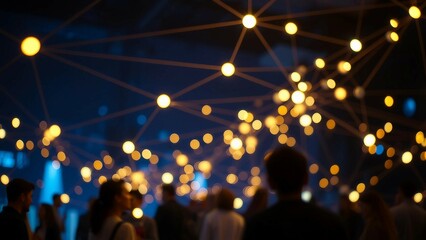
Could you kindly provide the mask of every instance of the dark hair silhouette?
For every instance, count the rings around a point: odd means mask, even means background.
[[[304,184],[306,184],[308,176],[307,169],[307,159],[303,154],[292,148],[284,145],[278,147],[270,153],[266,155],[265,160],[265,164],[268,175],[268,180],[271,185],[272,183],[271,189],[272,188],[280,193],[285,194],[296,193],[302,190]]]
[[[175,186],[171,184],[164,184],[160,187],[162,188],[162,192],[165,193],[169,194],[171,196],[175,196],[176,193]]]
[[[99,233],[105,220],[107,217],[109,210],[113,208],[114,204],[115,196],[119,195],[123,192],[122,185],[125,183],[124,180],[117,180],[109,179],[101,185],[98,198],[94,202],[92,207],[92,211],[90,217],[90,221],[91,231],[95,234]]]
[[[229,211],[234,209],[233,202],[234,204],[235,197],[234,193],[230,190],[225,188],[222,188],[216,195],[216,205],[218,209],[225,210]]]
[[[269,196],[269,193],[267,189],[263,187],[260,187],[256,189],[255,193],[252,198],[251,201],[248,206],[246,212],[245,210],[244,216],[245,218],[249,218],[255,214],[267,208]]]
[[[31,183],[25,180],[20,178],[15,178],[17,179],[14,179],[8,183],[6,189],[8,202],[14,202],[18,200],[21,194],[25,194],[30,192],[30,191],[34,190],[35,186]]]

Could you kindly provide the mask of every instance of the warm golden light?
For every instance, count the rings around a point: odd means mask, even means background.
[[[1,128],[0,129],[0,139],[4,139],[6,137],[6,133],[5,129]]]
[[[232,76],[235,72],[235,68],[233,64],[228,62],[228,63],[223,64],[221,68],[221,71],[224,76],[228,77]]]
[[[24,39],[21,44],[21,50],[24,55],[29,56],[33,56],[37,54],[40,51],[41,45],[40,41],[35,37],[31,36]]]
[[[49,129],[50,134],[55,138],[59,136],[60,136],[61,132],[61,128],[57,125],[53,124],[55,125],[52,125]]]
[[[190,141],[190,147],[195,150],[199,148],[200,146],[200,142],[196,139],[194,139]]]
[[[312,174],[316,174],[318,172],[319,168],[319,167],[318,165],[314,163],[315,164],[311,164],[309,167],[309,172]]]
[[[387,122],[384,126],[384,129],[386,133],[390,133],[393,129],[393,126],[391,122]]]
[[[204,105],[201,110],[204,115],[210,115],[212,111],[212,108],[208,105]]]
[[[207,133],[203,135],[203,140],[206,144],[210,144],[213,140],[213,135],[209,133]]]
[[[375,136],[372,134],[368,134],[364,137],[363,141],[365,145],[365,146],[369,147],[375,144],[376,140]]]
[[[127,141],[123,143],[122,148],[123,152],[128,153],[126,154],[130,154],[135,150],[135,146],[134,143],[130,141]]]
[[[2,176],[1,174],[0,180],[2,184],[7,185],[8,184],[10,180],[8,176],[3,174]]]
[[[90,177],[92,173],[90,168],[86,167],[82,167],[84,168],[81,168],[80,172],[82,177],[84,178],[88,178]]]
[[[230,147],[235,150],[236,150],[240,149],[243,145],[242,140],[239,138],[233,138],[230,143]]]
[[[327,178],[322,178],[319,182],[319,186],[322,188],[326,188],[328,186],[329,182]]]
[[[143,210],[140,208],[134,208],[132,211],[132,215],[135,219],[139,219],[142,218],[143,214]]]
[[[20,125],[20,119],[15,117],[15,118],[12,119],[12,125],[14,128],[18,128]]]
[[[165,94],[161,94],[157,99],[157,105],[161,108],[166,108],[170,106],[171,100],[169,96]]]
[[[409,14],[413,19],[417,19],[420,18],[421,14],[421,12],[419,8],[415,6],[411,6],[409,9]]]
[[[360,193],[364,192],[366,187],[364,183],[359,183],[356,188],[356,190],[359,194]]]
[[[299,82],[301,79],[301,75],[297,72],[292,72],[290,75],[291,80],[294,82]]]
[[[323,69],[325,66],[325,61],[321,58],[317,58],[315,61],[315,66],[320,69]]]
[[[364,98],[365,94],[365,91],[363,87],[359,86],[358,86],[354,89],[353,93],[356,98],[360,99]]]
[[[336,164],[335,164],[331,166],[330,169],[330,173],[333,175],[337,175],[339,173],[340,169],[338,165]]]
[[[278,98],[283,102],[287,102],[285,101],[289,100],[290,96],[290,94],[288,90],[284,89],[280,90],[278,93]]]
[[[174,133],[170,135],[169,139],[171,143],[175,143],[179,142],[180,138],[178,134]]]
[[[402,156],[402,162],[406,164],[410,163],[412,161],[413,157],[412,153],[407,151],[408,152],[404,152]]]
[[[387,156],[391,158],[392,157],[395,155],[395,149],[393,147],[389,147],[386,152]]]
[[[312,120],[310,116],[306,114],[305,114],[301,116],[299,120],[300,125],[304,127],[310,126],[312,122]]]
[[[305,98],[305,94],[302,92],[297,90],[292,93],[291,98],[293,102],[293,103],[298,104],[300,104],[304,102]]]
[[[245,122],[242,122],[240,123],[238,128],[240,133],[246,135],[244,134],[248,134],[251,130],[251,126],[250,124]]]
[[[333,119],[329,119],[326,123],[327,128],[331,130],[335,128],[336,124],[334,120]]]
[[[340,61],[337,66],[337,69],[340,73],[345,74],[351,70],[351,64],[349,62],[345,61]]]
[[[24,142],[23,141],[19,139],[19,140],[16,141],[16,148],[19,150],[23,150],[25,146]]]
[[[70,202],[70,198],[69,195],[64,193],[65,194],[61,194],[60,197],[60,199],[63,204],[68,204]]]
[[[386,96],[384,100],[385,105],[388,107],[392,107],[394,103],[394,101],[393,97],[389,96]]]
[[[422,131],[418,131],[420,132],[417,132],[415,137],[416,141],[416,143],[421,144],[425,141],[425,137],[423,132]]]
[[[334,89],[336,86],[336,81],[335,83],[334,79],[328,79],[326,82],[327,87],[331,89]]]
[[[423,197],[422,193],[419,192],[417,193],[413,196],[413,200],[417,203],[418,203],[422,202],[423,198]]]
[[[173,181],[173,175],[171,173],[167,172],[163,173],[161,178],[163,183],[168,184],[172,183]]]
[[[390,22],[390,24],[393,28],[397,28],[399,25],[399,23],[397,19],[390,19],[389,24]]]
[[[257,22],[256,18],[252,15],[250,14],[248,14],[244,16],[242,20],[242,24],[247,28],[250,29],[254,27],[255,27],[255,26]]]
[[[398,33],[391,31],[390,31],[386,33],[386,39],[390,42],[395,42],[399,41],[399,37]]]
[[[351,51],[358,52],[362,49],[362,43],[357,39],[353,39],[354,40],[351,40],[350,44],[350,48],[353,50]]]
[[[346,98],[347,94],[346,88],[345,90],[343,87],[339,87],[335,89],[334,94],[335,98],[340,101],[344,100]]]
[[[230,184],[236,184],[238,181],[238,177],[234,174],[230,173],[232,174],[228,174],[226,177],[226,182],[228,182]]]
[[[286,24],[284,28],[286,33],[290,35],[295,35],[293,34],[297,33],[298,29],[297,25],[295,23],[291,22],[290,22]]]
[[[141,152],[141,156],[145,159],[147,159],[147,160],[151,158],[152,154],[152,153],[149,149],[145,149]]]
[[[176,161],[177,165],[181,166],[185,166],[188,162],[189,159],[188,159],[187,155],[183,154],[179,154],[176,158]]]
[[[322,118],[321,114],[319,113],[314,113],[312,116],[312,120],[314,123],[318,123],[321,122]]]
[[[239,209],[243,206],[243,202],[241,198],[235,198],[233,204],[234,209]]]
[[[349,197],[348,195],[350,201],[353,202],[357,202],[359,199],[359,193],[356,191],[352,191],[349,195]]]
[[[206,160],[201,161],[198,165],[198,168],[201,172],[206,173],[207,173],[211,172],[212,168],[212,166],[210,162]]]

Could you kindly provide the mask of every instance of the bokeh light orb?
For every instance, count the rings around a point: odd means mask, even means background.
[[[344,100],[347,96],[347,92],[343,87],[339,87],[335,89],[334,94],[335,98],[340,101]]]
[[[305,94],[303,92],[299,91],[294,91],[291,96],[292,101],[296,104],[300,104],[304,102],[305,98]]]
[[[323,69],[325,66],[326,65],[324,60],[321,58],[317,58],[315,61],[315,66],[320,69]]]
[[[235,67],[232,63],[226,62],[228,63],[223,64],[221,68],[221,71],[224,76],[228,77],[232,76],[235,72]]]
[[[353,39],[354,40],[351,40],[350,44],[350,48],[353,50],[351,51],[358,52],[362,49],[362,43],[357,39]]]
[[[133,142],[129,141],[127,141],[123,143],[122,148],[122,149],[125,153],[130,154],[135,150],[135,146]]]
[[[255,17],[253,15],[249,14],[248,14],[244,16],[242,20],[243,26],[249,29],[250,29],[256,26],[257,21]]]
[[[363,141],[365,145],[365,146],[369,147],[375,144],[376,140],[375,136],[372,134],[368,134],[364,137]]]
[[[64,193],[65,194],[61,194],[60,197],[60,199],[62,203],[67,204],[70,202],[70,198],[69,195]]]
[[[412,161],[413,157],[412,153],[407,151],[408,152],[404,152],[402,156],[402,162],[406,164],[410,163]]]
[[[288,22],[285,26],[284,29],[287,34],[292,35],[296,34],[298,30],[298,28],[296,24],[292,22]]]
[[[160,108],[166,108],[170,106],[171,100],[169,96],[165,94],[161,94],[157,99],[157,103]]]
[[[413,19],[417,19],[421,17],[421,12],[419,8],[415,6],[411,6],[409,9],[409,14]]]
[[[33,56],[37,54],[40,50],[41,48],[41,44],[39,40],[35,37],[31,36],[24,39],[21,44],[21,50],[24,55],[29,56]]]
[[[359,196],[360,196],[358,192],[356,191],[352,191],[351,193],[350,191],[349,197],[348,195],[350,201],[353,202],[357,202],[359,200]]]
[[[143,212],[141,208],[134,208],[132,211],[132,216],[137,219],[138,219],[142,218],[143,214]]]
[[[172,183],[174,178],[172,174],[168,172],[165,172],[161,177],[163,183],[168,184]]]

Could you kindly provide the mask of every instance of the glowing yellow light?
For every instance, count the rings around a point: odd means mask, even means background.
[[[93,164],[94,169],[99,170],[101,170],[103,166],[103,163],[99,160],[95,160]]]
[[[2,183],[2,184],[7,185],[9,182],[10,181],[8,176],[3,174],[3,176],[2,174],[0,179]]]
[[[324,178],[322,178],[319,182],[319,186],[322,188],[326,188],[327,187],[329,183],[328,179]]]
[[[212,111],[212,109],[209,105],[205,105],[201,108],[203,109],[201,110],[204,115],[210,115]]]
[[[19,139],[19,140],[16,141],[16,148],[19,150],[23,150],[25,146],[24,142],[23,141]]]
[[[262,122],[260,120],[256,120],[252,122],[252,126],[254,130],[260,130],[262,127]]]
[[[284,89],[283,89],[279,91],[278,94],[279,99],[283,102],[287,102],[285,101],[289,100],[290,96],[290,94],[288,90]]]
[[[36,38],[32,36],[31,36],[24,39],[21,44],[21,50],[25,56],[33,56],[37,54],[40,51],[41,45],[40,41]]]
[[[224,64],[223,64],[221,68],[221,71],[224,76],[228,77],[232,76],[235,72],[235,68],[233,64],[228,62]]]
[[[251,126],[250,124],[245,122],[241,122],[239,125],[239,129],[238,127],[240,133],[243,134],[248,134],[251,130]]]
[[[335,98],[340,101],[344,100],[346,98],[347,94],[346,88],[345,90],[343,87],[339,87],[335,89],[334,94]]]
[[[386,96],[384,100],[385,105],[388,107],[389,107],[393,106],[394,102],[394,99],[390,96]]]
[[[50,134],[54,137],[58,137],[61,133],[61,128],[57,125],[52,125],[49,129]]]
[[[249,29],[253,28],[256,24],[257,22],[256,18],[252,15],[250,14],[248,14],[244,16],[242,20],[242,24],[245,25],[243,26]]]
[[[374,176],[370,178],[370,184],[373,186],[377,185],[379,180],[377,176]]]
[[[265,126],[269,128],[273,128],[271,127],[276,126],[276,118],[275,118],[272,116],[268,116],[265,120]]]
[[[143,212],[141,208],[134,208],[132,211],[132,216],[136,219],[138,219],[142,218],[143,214]]]
[[[207,133],[203,135],[203,140],[206,144],[210,144],[213,140],[213,135],[209,133]]]
[[[357,202],[359,199],[359,193],[356,191],[352,191],[349,195],[348,197],[351,202]]]
[[[61,151],[60,150],[57,154],[57,157],[59,161],[64,161],[66,159],[66,155],[65,152]]]
[[[226,144],[230,144],[230,143],[233,138],[233,132],[230,130],[225,130],[223,134],[224,140],[224,141]]]
[[[244,120],[249,123],[253,121],[254,119],[254,115],[252,113],[248,112],[247,118]]]
[[[334,120],[330,119],[326,122],[326,124],[327,128],[331,130],[335,128],[336,124]]]
[[[296,139],[292,137],[289,137],[286,143],[289,147],[292,147],[296,145]]]
[[[305,127],[310,125],[312,122],[312,120],[310,116],[306,114],[305,114],[301,116],[299,120],[300,125]]]
[[[313,106],[315,104],[315,100],[314,97],[310,96],[308,96],[307,98],[306,96],[305,103],[307,106]]]
[[[165,108],[169,107],[169,106],[171,102],[171,100],[169,96],[165,94],[161,94],[157,99],[157,105],[161,108]]]
[[[85,178],[86,178],[90,177],[92,173],[91,169],[87,167],[82,167],[84,168],[81,168],[80,172],[82,177]]]
[[[176,161],[177,165],[181,166],[185,166],[188,162],[188,158],[187,155],[183,154],[181,154],[177,156]]]
[[[230,173],[232,174],[228,174],[226,177],[226,181],[230,184],[236,184],[238,181],[238,177],[234,174]]]
[[[230,147],[235,150],[236,150],[240,149],[243,145],[242,140],[239,138],[234,138],[231,140]]]
[[[376,140],[375,136],[372,134],[368,134],[364,137],[363,141],[365,145],[365,146],[369,147],[375,144]]]
[[[292,101],[296,104],[300,104],[304,102],[305,98],[305,94],[303,92],[299,91],[294,91],[291,96]]]
[[[311,164],[309,167],[309,172],[312,174],[316,174],[318,172],[319,168],[319,167],[318,165],[314,163],[315,164]]]
[[[386,133],[390,133],[393,129],[393,127],[392,123],[388,122],[384,125],[384,129]]]
[[[29,150],[32,150],[34,147],[34,143],[30,140],[28,140],[25,145],[27,146],[25,147]]]
[[[326,82],[327,87],[331,89],[334,89],[336,86],[336,82],[332,79],[328,79]]]
[[[335,164],[331,166],[330,169],[330,173],[333,175],[337,175],[339,173],[340,169],[338,165],[336,164]]]
[[[325,61],[321,58],[317,58],[315,61],[315,66],[320,69],[323,69],[325,66]]]
[[[413,200],[417,203],[419,203],[423,200],[423,196],[422,193],[419,192],[417,193],[413,196]]]
[[[354,40],[351,40],[350,44],[350,48],[353,50],[351,51],[358,52],[362,49],[362,43],[357,39],[353,39]]]
[[[235,198],[233,204],[234,209],[239,209],[243,206],[243,202],[241,198]]]
[[[417,132],[415,137],[416,141],[418,144],[422,144],[424,142],[425,138],[424,133],[422,131],[418,131],[420,132]]]
[[[390,22],[390,24],[393,28],[397,28],[399,24],[398,20],[396,19],[390,19],[389,24]]]
[[[393,31],[390,31],[386,33],[386,39],[390,42],[395,42],[399,41],[399,37],[398,33],[397,33]]]
[[[14,128],[18,128],[20,125],[20,119],[15,117],[15,118],[12,119],[12,125]]]
[[[245,110],[240,110],[238,113],[238,118],[243,121],[247,119],[248,115],[248,112]]]
[[[64,193],[65,194],[61,194],[60,197],[60,199],[62,203],[66,204],[70,202],[70,198],[69,195]]]
[[[258,142],[256,137],[252,136],[250,136],[246,138],[245,142],[247,146],[255,147],[256,146]]]
[[[2,128],[0,128],[0,139],[4,139],[6,136],[6,131]]]
[[[410,163],[412,161],[413,157],[412,153],[407,151],[408,152],[404,152],[402,156],[402,162],[406,164]]]
[[[361,193],[364,192],[366,187],[364,183],[359,183],[356,188],[357,192]]]
[[[299,82],[301,79],[301,75],[297,72],[292,72],[290,76],[291,80],[294,82]]]
[[[420,155],[420,159],[423,161],[426,161],[426,151],[423,151]]]
[[[312,116],[312,120],[314,123],[318,123],[321,122],[322,118],[321,114],[319,113],[314,113]]]
[[[415,6],[411,6],[409,9],[409,14],[413,19],[417,19],[420,18],[421,14],[421,12],[419,8]]]
[[[385,161],[384,166],[387,170],[388,169],[392,168],[393,164],[393,161],[389,159]]]
[[[277,111],[280,115],[284,115],[287,114],[288,110],[286,106],[279,106],[277,110]]]
[[[135,146],[133,142],[129,141],[127,141],[123,143],[122,148],[122,149],[125,153],[130,154],[135,150]]]
[[[166,173],[163,173],[161,178],[163,183],[168,184],[169,184],[173,182],[173,178],[174,178],[172,174],[168,172],[164,172]]]
[[[150,159],[152,155],[152,152],[148,149],[144,149],[141,153],[142,157],[145,159]]]
[[[305,82],[299,82],[298,85],[297,84],[299,90],[303,92],[306,92],[308,89],[308,84]]]
[[[286,33],[290,35],[295,35],[293,34],[297,33],[298,29],[297,25],[295,23],[291,22],[290,22],[286,24],[284,28]]]
[[[385,133],[386,132],[382,129],[378,129],[376,132],[376,136],[378,139],[382,139],[384,137]]]
[[[210,162],[206,160],[201,161],[198,165],[198,168],[201,172],[206,173],[210,172],[212,170],[212,166]]]
[[[180,138],[178,134],[174,133],[172,134],[171,134],[169,138],[170,142],[175,143],[179,142]]]
[[[194,139],[190,141],[190,147],[195,150],[196,148],[197,150],[200,146],[200,142],[196,139]]]
[[[141,156],[141,153],[137,151],[133,151],[131,154],[131,158],[136,161],[140,160]]]
[[[350,71],[351,69],[351,64],[349,62],[345,61],[340,61],[337,66],[337,70],[341,73],[344,74]]]

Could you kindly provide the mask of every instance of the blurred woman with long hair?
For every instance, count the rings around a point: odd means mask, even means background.
[[[53,208],[53,206],[45,203],[42,203],[39,208],[38,213],[39,220],[39,224],[35,230],[34,234],[33,235],[33,240],[60,240],[61,238],[61,234],[59,226],[54,215]]]
[[[131,197],[129,191],[126,189],[124,180],[114,180],[110,179],[103,183],[100,188],[98,197],[93,204],[90,219],[90,223],[91,231],[89,235],[89,240],[104,240],[108,239],[119,240],[135,240],[136,238],[134,228],[131,223],[124,222],[121,217],[123,212],[130,209],[130,201]]]

